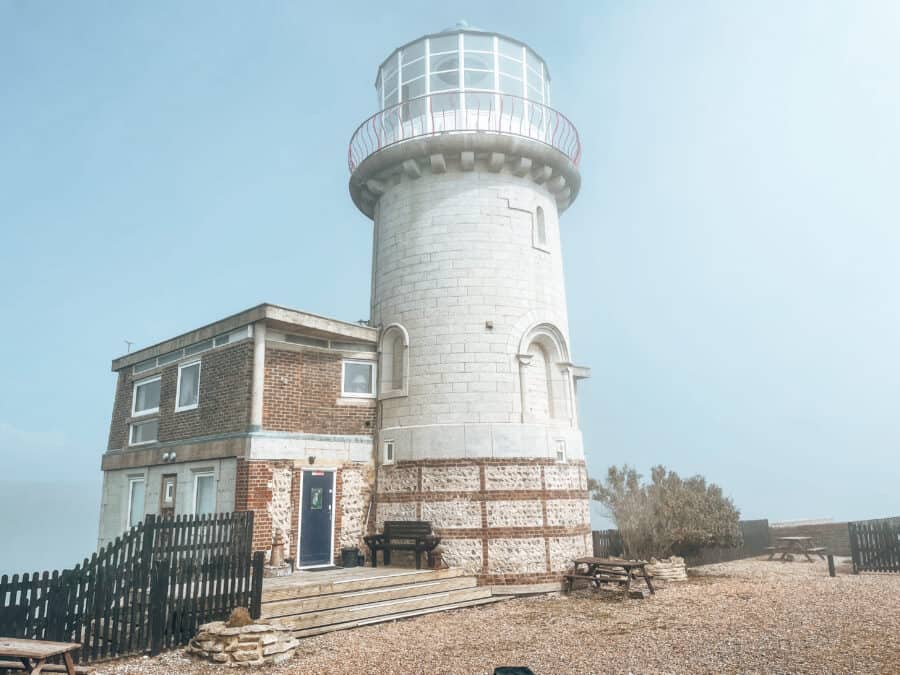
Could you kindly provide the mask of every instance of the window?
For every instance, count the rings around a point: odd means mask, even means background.
[[[201,473],[195,475],[194,482],[194,514],[205,514],[214,513],[216,504],[215,483],[215,478],[213,473]]]
[[[375,397],[375,365],[373,362],[345,360],[343,364],[342,387],[342,395],[350,397]]]
[[[542,207],[538,206],[536,210],[535,217],[534,246],[541,248],[547,248],[547,236],[544,212]]]
[[[161,377],[157,376],[149,379],[139,381],[134,384],[132,415],[137,416],[155,413],[159,411]]]
[[[385,440],[384,443],[383,464],[394,464],[394,454],[395,446],[393,440]]]
[[[133,527],[142,521],[144,517],[145,497],[145,483],[143,477],[129,479],[129,487],[128,504],[129,506],[127,527]]]
[[[139,445],[158,441],[159,419],[145,421],[131,424],[130,445]]]
[[[178,377],[176,393],[176,401],[175,412],[196,409],[199,403],[201,361],[193,361],[195,362],[185,363],[180,365],[178,371]]]
[[[555,444],[555,458],[556,462],[560,463],[564,463],[567,461],[566,450],[566,440],[557,440]]]

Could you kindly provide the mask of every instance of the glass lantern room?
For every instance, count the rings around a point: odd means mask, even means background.
[[[491,94],[501,94],[545,105],[550,105],[550,76],[544,61],[524,43],[498,34],[484,32],[476,29],[455,27],[441,33],[423,37],[396,50],[380,66],[376,82],[379,110],[385,110],[401,103],[440,92],[452,92],[438,98],[448,107],[474,108],[482,98],[486,108],[491,103]]]
[[[362,123],[353,134],[348,151],[348,162],[351,172],[369,156],[389,146],[426,135],[464,133],[516,135],[549,144],[564,154],[577,165],[580,155],[580,143],[576,129],[566,117],[550,107],[550,76],[545,63],[529,46],[515,39],[459,24],[443,32],[425,36],[396,49],[380,66],[375,84],[378,98],[378,112]]]

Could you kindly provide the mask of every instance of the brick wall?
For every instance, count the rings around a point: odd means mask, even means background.
[[[153,415],[131,418],[133,387],[135,381],[161,374],[159,441],[172,441],[212,434],[246,431],[249,423],[253,352],[252,343],[248,341],[231,346],[222,347],[200,355],[201,369],[199,406],[195,409],[176,413],[174,409],[179,365],[174,363],[153,371],[133,375],[131,367],[120,370],[111,423],[108,449],[128,448],[129,423],[136,419],[144,420],[153,419]]]
[[[375,417],[374,401],[367,399],[341,399],[342,356],[338,354],[287,350],[268,347],[266,354],[263,423],[264,430],[326,434],[360,435],[372,433]]]
[[[254,512],[253,550],[269,553],[273,541],[274,531],[270,508],[273,499],[272,484],[274,472],[279,469],[288,469],[293,473],[290,488],[290,501],[291,505],[289,543],[285,550],[285,555],[290,558],[296,555],[300,524],[302,468],[289,461],[276,460],[250,461],[239,458],[237,468],[235,503],[235,510],[250,510]],[[343,492],[345,472],[361,473],[365,469],[357,466],[322,467],[323,471],[335,471],[335,508],[333,518],[334,541],[333,560],[340,561],[340,550],[342,545],[362,545],[361,537],[362,533],[357,505],[348,503]],[[360,499],[366,500],[370,492],[370,485],[365,480],[360,491]],[[349,515],[355,520],[351,525],[351,532],[346,532],[347,528],[345,509],[349,509]],[[359,534],[353,527],[354,523],[359,529]]]

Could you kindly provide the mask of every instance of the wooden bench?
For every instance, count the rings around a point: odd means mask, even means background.
[[[72,675],[90,673],[89,669],[74,665],[72,653],[81,649],[81,645],[77,643],[48,641],[31,639],[0,637],[0,673],[5,673],[9,671],[33,673],[52,672],[60,672]],[[64,659],[64,664],[47,664],[47,658],[60,657]]]
[[[371,535],[364,538],[366,545],[369,547],[372,567],[377,567],[377,551],[383,551],[384,564],[389,566],[390,562],[391,551],[415,551],[416,569],[421,569],[421,553],[430,553],[440,542],[441,538],[433,534],[430,521],[385,521],[382,534]]]
[[[22,662],[0,660],[0,674],[5,675],[7,671],[16,672],[27,672]],[[68,673],[67,666],[63,664],[45,664],[41,666],[40,673]],[[89,675],[93,670],[84,666],[75,665],[74,672],[78,675]]]

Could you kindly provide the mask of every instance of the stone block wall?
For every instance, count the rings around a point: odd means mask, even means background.
[[[591,546],[586,470],[583,462],[560,464],[541,459],[462,459],[458,460],[423,460],[379,467],[375,525],[380,532],[385,520],[427,520],[441,537],[445,561],[478,576],[481,583],[502,584],[526,584],[560,580],[575,558],[590,554]]]

